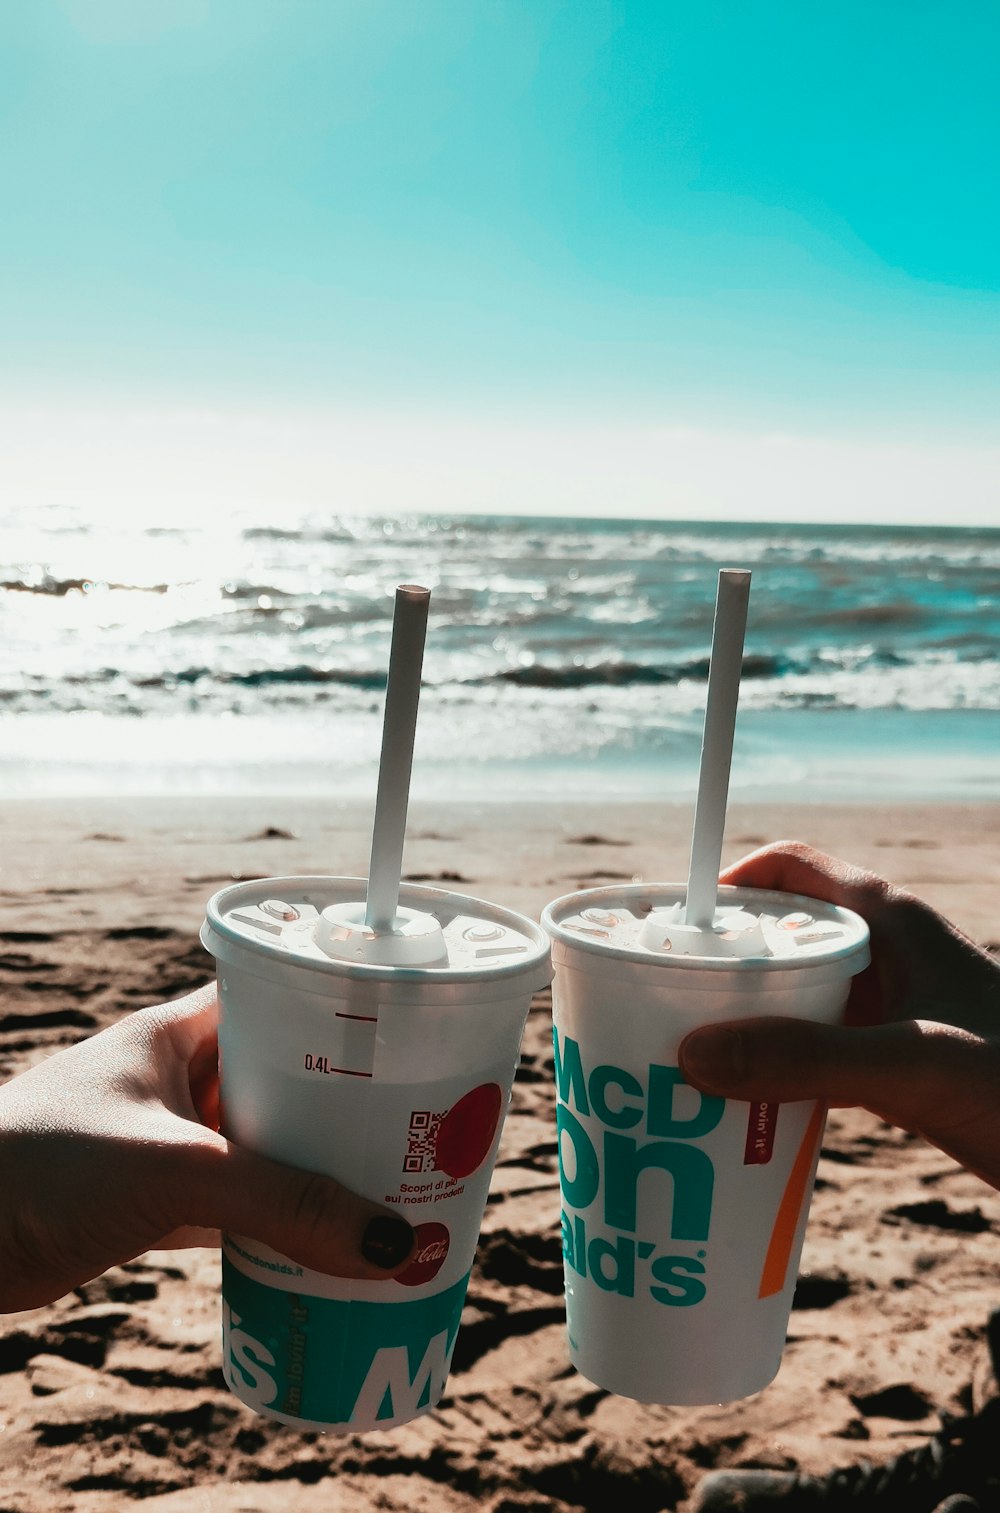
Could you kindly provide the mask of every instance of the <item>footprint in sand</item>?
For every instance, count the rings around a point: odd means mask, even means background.
[[[912,838],[880,838],[875,841],[876,846],[882,848],[898,847],[904,849],[940,849],[940,842],[927,838],[914,837]]]
[[[850,1279],[839,1273],[816,1273],[800,1276],[794,1289],[792,1310],[814,1310],[827,1309],[851,1294],[854,1289]]]
[[[591,882],[605,880],[631,882],[634,874],[605,868],[596,868],[583,876],[578,883],[578,887],[585,887]]]
[[[910,1383],[898,1383],[864,1396],[851,1394],[851,1400],[864,1416],[889,1418],[905,1422],[920,1422],[935,1411],[933,1403]]]
[[[97,1018],[86,1011],[75,1009],[63,1009],[32,1014],[19,1012],[12,1015],[0,1017],[0,1033],[33,1029],[71,1028],[76,1029],[95,1029],[98,1024]],[[40,983],[31,985],[41,991],[60,991],[55,985]]]
[[[594,846],[600,845],[621,847],[631,845],[630,841],[614,838],[605,837],[598,834],[584,834],[566,839],[566,843],[575,845]]]
[[[435,873],[408,873],[403,875],[403,881],[415,883],[450,882],[472,884],[475,880],[455,871],[443,870]]]
[[[965,1233],[979,1233],[993,1229],[992,1221],[977,1206],[968,1210],[955,1210],[940,1198],[899,1205],[884,1212],[883,1222],[890,1223],[908,1220],[913,1223],[929,1226],[947,1231]]]

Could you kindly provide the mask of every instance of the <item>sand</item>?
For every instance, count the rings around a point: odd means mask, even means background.
[[[749,1464],[824,1470],[865,1458],[877,1462],[928,1439],[944,1412],[963,1413],[982,1383],[982,1327],[994,1303],[1000,1196],[922,1142],[855,1110],[831,1115],[785,1360],[775,1384],[743,1403],[700,1409],[645,1408],[597,1390],[569,1368],[564,1341],[548,998],[535,998],[446,1401],[436,1412],[399,1431],[342,1438],[297,1433],[257,1417],[226,1392],[220,1370],[217,1253],[151,1252],[47,1308],[6,1318],[0,1327],[0,1513],[112,1513],[139,1501],[154,1513],[268,1513],[272,1510],[438,1513],[573,1513],[626,1506],[639,1513],[681,1508],[705,1468]],[[179,995],[212,975],[196,936],[206,896],[235,877],[366,870],[367,814],[345,804],[205,799],[7,804],[0,876],[3,939],[0,1076],[8,1076],[143,1004]],[[685,808],[414,805],[405,871],[536,914],[550,897],[621,878],[680,879],[686,867],[689,815]],[[735,858],[763,839],[796,834],[913,887],[985,945],[1000,939],[1000,828],[996,806],[733,808],[725,855]]]

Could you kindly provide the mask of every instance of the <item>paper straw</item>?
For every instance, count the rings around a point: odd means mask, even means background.
[[[745,570],[721,570],[719,576],[708,681],[705,721],[692,842],[685,916],[686,925],[708,930],[714,922],[742,661],[751,573]]]
[[[379,932],[391,932],[397,911],[414,742],[430,591],[417,585],[401,585],[396,589],[380,763],[370,861],[365,924]]]

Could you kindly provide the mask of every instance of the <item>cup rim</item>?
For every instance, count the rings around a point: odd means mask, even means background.
[[[533,991],[550,981],[550,938],[535,920],[475,896],[421,884],[401,882],[400,903],[430,912],[446,903],[454,914],[466,913],[514,928],[531,942],[533,949],[527,956],[507,962],[486,964],[478,968],[457,968],[449,966],[388,966],[337,960],[306,960],[277,949],[267,940],[254,940],[235,928],[222,912],[227,902],[235,906],[267,888],[280,897],[283,885],[294,885],[297,889],[338,887],[352,896],[330,899],[331,904],[365,897],[367,879],[326,875],[299,875],[249,879],[227,885],[209,898],[200,935],[203,945],[219,959],[214,946],[221,944],[280,971],[302,971],[356,981],[446,985],[482,983],[489,984],[531,977]]]
[[[617,962],[658,970],[664,966],[690,973],[729,974],[744,978],[753,973],[806,973],[841,969],[844,975],[855,975],[870,963],[870,931],[864,919],[852,910],[800,894],[720,884],[719,900],[738,904],[753,900],[756,904],[776,904],[789,913],[797,908],[807,912],[820,911],[825,919],[840,921],[850,932],[849,938],[824,952],[796,959],[767,957],[746,958],[668,955],[644,948],[616,945],[572,933],[562,925],[558,916],[590,907],[620,908],[626,898],[659,907],[683,901],[687,885],[672,883],[631,883],[575,891],[550,902],[541,913],[541,926],[550,936],[553,946],[594,958],[604,963]]]

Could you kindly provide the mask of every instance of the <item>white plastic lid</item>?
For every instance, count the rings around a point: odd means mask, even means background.
[[[454,983],[530,975],[532,990],[550,981],[548,938],[536,922],[482,900],[432,887],[403,884],[393,932],[377,932],[365,924],[365,880],[317,876],[262,879],[236,884],[218,892],[209,900],[200,940],[218,961],[248,965],[253,958],[260,976],[284,976],[290,967],[357,979]]]
[[[790,967],[820,969],[838,965],[841,975],[853,975],[869,964],[869,929],[857,913],[805,896],[744,888],[720,887],[712,928],[705,930],[685,924],[685,885],[634,885],[586,890],[557,899],[544,910],[542,920],[558,951],[561,946],[647,966],[663,964],[682,969],[714,972],[783,971]]]

